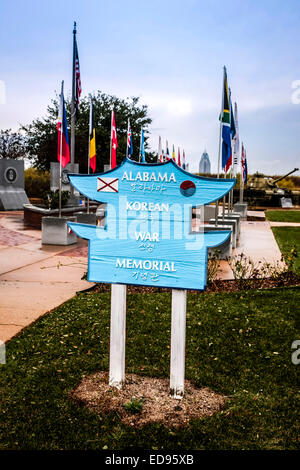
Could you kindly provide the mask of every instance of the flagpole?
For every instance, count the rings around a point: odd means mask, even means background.
[[[233,212],[233,188],[229,193],[229,212]],[[232,165],[231,169],[230,176],[232,179],[234,176],[234,159],[232,159]]]
[[[62,111],[61,122],[61,126],[60,145],[60,162],[59,181],[59,218],[61,218],[62,200],[61,202],[62,183],[62,145],[63,125],[63,109]],[[61,98],[63,97],[64,85],[64,81],[62,81],[61,88]]]
[[[234,119],[235,123],[236,133],[234,140],[234,150],[233,169],[233,177],[237,178],[237,165],[239,153],[239,130],[238,115],[237,104],[235,101],[234,106]],[[231,212],[232,211],[233,213],[234,209],[234,191],[232,188]]]
[[[129,119],[128,117],[128,122],[127,135],[126,150],[126,158],[128,158],[128,141],[129,127]]]
[[[233,211],[232,205],[233,197],[233,191],[232,189],[229,193],[229,208],[228,213],[234,212]],[[233,178],[234,172],[233,168],[234,162],[232,165],[230,177]]]
[[[243,170],[241,170],[241,174],[240,187],[240,203],[243,203],[243,199],[244,185],[243,174]]]
[[[141,160],[142,145],[142,129],[141,127],[140,136],[140,144],[139,159],[139,163]]]
[[[157,161],[160,162],[161,152],[162,151],[161,148],[161,136],[159,136],[159,140],[158,151],[158,157]]]
[[[223,198],[222,213],[222,219],[224,223],[225,214],[225,211],[226,199],[224,195]],[[226,172],[224,172],[224,179],[228,178],[227,177]]]
[[[232,190],[232,194],[231,205],[231,212],[234,212],[234,190]],[[233,178],[236,178],[236,172],[233,173]]]
[[[92,119],[92,102],[91,95],[89,95],[90,107],[89,131],[88,142],[88,167],[87,172],[89,176],[90,173],[90,135]],[[87,214],[89,214],[89,208],[90,210],[89,203],[89,198],[87,198]],[[93,133],[93,128],[92,131]]]
[[[242,145],[242,149],[240,163],[240,198],[239,202],[242,203],[243,203],[243,198],[244,184],[243,171],[243,167],[242,162],[244,155],[244,151],[243,142]]]
[[[230,99],[230,118],[233,117],[233,120],[235,128],[235,133],[234,138],[231,139],[231,144],[232,162],[230,170],[229,175],[232,179],[234,176],[234,170],[235,150],[235,139],[234,139],[237,134],[238,131],[236,126],[235,117],[236,115],[232,108],[231,93],[231,89],[229,89]],[[232,211],[233,213],[233,189],[231,189],[231,190],[228,194],[228,216]]]
[[[112,169],[112,128],[113,114],[113,110],[112,108],[111,115],[111,129],[110,144],[110,169]]]
[[[73,53],[72,76],[72,89],[71,112],[71,141],[70,150],[71,150],[70,154],[71,172],[74,173],[75,153],[75,133],[76,117],[75,94],[75,55],[76,33],[76,22],[74,22],[73,33]],[[72,199],[74,196],[74,188],[71,184],[70,192]]]
[[[222,97],[222,102],[221,111],[220,122],[219,137],[219,141],[218,160],[217,177],[219,180],[220,174],[220,166],[221,146],[221,142],[222,122],[223,118],[224,98],[224,91],[225,71],[225,67],[224,65],[223,72],[223,78]],[[216,201],[215,218],[215,226],[218,226],[218,220],[219,206],[218,201]]]

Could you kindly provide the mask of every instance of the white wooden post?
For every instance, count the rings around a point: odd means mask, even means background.
[[[111,312],[110,335],[110,351],[109,374],[109,385],[116,388],[121,389],[125,379],[125,350],[126,328],[126,300],[127,286],[122,284],[111,284]]]
[[[172,289],[172,308],[171,331],[171,348],[170,371],[170,393],[174,398],[179,399],[183,397],[184,393],[185,362],[185,350],[186,328],[186,290]]]

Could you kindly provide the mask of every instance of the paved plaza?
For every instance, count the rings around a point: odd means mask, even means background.
[[[0,217],[0,339],[5,342],[42,315],[74,296],[77,292],[90,287],[91,283],[81,279],[87,269],[86,244],[85,240],[78,240],[76,252],[69,246],[41,246],[41,230],[24,230],[22,219],[22,213],[2,213]],[[70,256],[67,251],[73,252]]]
[[[86,240],[78,239],[77,245],[61,246],[41,245],[41,231],[23,227],[23,212],[1,212],[0,217],[0,338],[3,342],[8,340],[42,315],[53,309],[72,297],[79,291],[89,288],[93,284],[81,279],[83,275],[87,270],[87,255],[88,249]],[[233,255],[243,253],[256,261],[261,260],[275,262],[280,260],[281,254],[274,237],[270,226],[275,223],[250,221],[242,221],[241,226],[241,235],[237,248],[233,251]],[[221,261],[217,279],[233,279],[233,275],[227,261]],[[276,223],[278,225],[288,225],[283,223]]]

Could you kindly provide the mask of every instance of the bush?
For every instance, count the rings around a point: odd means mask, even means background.
[[[285,254],[281,256],[281,260],[273,263],[265,261],[254,262],[253,260],[242,253],[229,259],[229,264],[235,280],[241,289],[251,289],[253,286],[252,280],[274,279],[281,282],[286,281],[296,281],[296,266],[298,259],[298,254],[296,246],[292,246]]]
[[[50,190],[50,173],[47,171],[40,171],[35,168],[29,168],[24,171],[25,179],[25,190],[28,197],[33,198],[42,198],[44,193]]]
[[[55,190],[57,191],[48,191],[42,194],[43,203],[47,208],[51,209],[55,209],[59,208],[59,190]],[[67,203],[70,196],[70,192],[68,191],[62,191],[61,194],[61,206],[64,207]]]
[[[125,404],[124,405],[125,410],[133,414],[140,413],[142,412],[143,404],[143,400],[141,399],[135,399],[133,396],[130,401],[131,402],[129,402]]]
[[[219,268],[220,262],[219,263],[220,255],[220,250],[214,250],[213,254],[209,254],[207,268],[207,284],[211,284],[215,281],[217,273]]]

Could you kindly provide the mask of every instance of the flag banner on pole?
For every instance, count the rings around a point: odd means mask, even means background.
[[[241,167],[242,169],[244,154],[244,148],[243,143],[242,141],[241,154]]]
[[[132,135],[131,131],[130,122],[128,118],[128,123],[127,140],[127,157],[130,158],[133,153]]]
[[[176,162],[175,152],[175,148],[173,143],[173,147],[172,156],[173,160]]]
[[[163,160],[162,147],[161,140],[161,136],[159,136],[158,154],[158,161],[162,162]]]
[[[242,172],[242,176],[244,184],[248,183],[247,182],[247,173],[248,173],[247,169],[247,165],[246,152],[244,147],[242,143],[242,155],[241,162]]]
[[[80,68],[79,63],[79,58],[77,45],[76,38],[75,39],[75,93],[76,109],[78,110],[79,105],[79,101],[81,94],[82,91],[81,84]]]
[[[168,140],[166,140],[166,157],[165,155],[166,160],[169,160],[170,159],[169,154]]]
[[[111,139],[111,169],[115,168],[116,166],[116,159],[117,141],[117,137],[115,119],[115,114],[113,110],[112,115],[112,120]]]
[[[248,173],[247,162],[246,152],[245,153],[244,171],[244,183],[247,184],[247,177]]]
[[[61,93],[60,98],[59,110],[57,127],[58,135],[58,160],[61,164],[63,168],[70,162],[70,155],[69,144],[67,124],[65,104],[63,93]]]
[[[185,156],[185,152],[183,149],[183,158],[182,167],[185,171],[186,167]]]
[[[144,132],[142,128],[141,131],[141,140],[140,151],[141,159],[143,163],[146,163],[145,154],[145,147],[144,136]]]
[[[178,146],[178,165],[181,166],[181,160],[180,153],[180,149]]]
[[[236,127],[234,118],[234,114],[232,105],[231,96],[231,91],[229,87],[229,96],[230,114],[230,126],[231,144],[231,150],[230,165],[228,166],[228,170],[232,167],[233,161],[232,153],[233,151],[234,139],[236,135]]]
[[[237,104],[235,101],[234,112],[234,117],[236,133],[234,139],[234,156],[233,161],[235,168],[237,167],[239,160],[239,154],[240,148],[239,150],[240,145],[239,138],[239,132],[238,117]]]
[[[231,138],[232,140],[235,138],[236,132],[236,127],[235,122],[233,109],[231,99],[231,91],[229,88],[229,92],[230,110],[230,126]]]
[[[93,171],[94,173],[96,169],[96,149],[95,134],[95,130],[93,114],[93,110],[92,99],[90,102],[90,109],[89,130],[89,164]]]
[[[228,86],[226,69],[224,66],[224,72],[223,95],[223,103],[221,115],[222,129],[222,167],[226,174],[229,169],[232,163],[231,135],[231,125],[230,121],[231,121],[230,117],[231,112],[230,107],[230,102]]]

